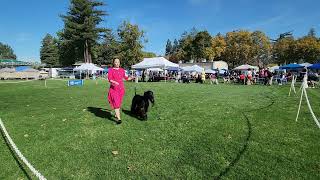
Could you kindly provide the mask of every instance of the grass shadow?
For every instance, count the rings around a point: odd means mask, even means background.
[[[113,117],[111,113],[112,112],[107,109],[95,107],[87,107],[87,110],[93,114],[97,117],[110,120],[110,121],[115,122],[117,121],[113,118]]]
[[[130,112],[132,111],[128,110],[122,109],[122,112],[127,115],[138,120],[143,121],[145,121],[134,114]]]

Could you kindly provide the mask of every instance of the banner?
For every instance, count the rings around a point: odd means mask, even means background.
[[[68,82],[68,86],[83,86],[84,85],[84,81],[82,80],[69,80]]]

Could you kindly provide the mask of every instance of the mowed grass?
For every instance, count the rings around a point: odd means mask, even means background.
[[[126,83],[126,95],[124,99],[121,125],[115,125],[106,99],[108,86],[107,81],[85,81],[85,87],[67,87],[65,81],[47,81],[48,88],[44,88],[44,81],[37,81],[18,84],[0,84],[0,116],[16,144],[29,161],[48,179],[213,179],[320,179],[320,131],[313,121],[304,100],[299,121],[295,123],[295,118],[299,99],[298,95],[288,96],[289,86],[258,86],[224,85],[160,83]],[[135,87],[140,94],[147,90],[154,90],[156,105],[150,109],[148,121],[140,121],[128,114]],[[2,138],[0,142],[0,179],[14,179],[27,178],[12,155]],[[316,114],[320,117],[320,89],[308,89],[309,98]],[[27,168],[23,166],[29,176],[34,177]],[[115,155],[111,152],[116,151],[119,153]]]

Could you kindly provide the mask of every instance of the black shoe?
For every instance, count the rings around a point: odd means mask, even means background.
[[[120,120],[116,120],[117,125],[118,124],[121,124],[123,122]]]

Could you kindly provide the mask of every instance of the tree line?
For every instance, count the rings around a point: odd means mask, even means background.
[[[129,67],[144,57],[154,57],[155,53],[143,52],[143,44],[147,41],[145,37],[145,32],[141,30],[138,26],[129,22],[125,21],[118,27],[116,31],[101,26],[101,22],[103,22],[104,17],[108,15],[106,11],[101,10],[101,7],[106,5],[102,2],[97,0],[71,0],[68,12],[64,15],[60,16],[64,23],[64,28],[57,33],[57,37],[48,34],[43,38],[40,53],[41,62],[47,64],[48,67],[69,66],[77,62],[94,63],[101,65],[103,64],[107,65],[111,64],[114,58],[120,58],[124,67]]]
[[[14,59],[15,61],[16,57],[16,56],[12,48],[8,45],[0,42],[0,59]]]
[[[199,62],[203,60],[212,61],[222,60],[234,67],[243,64],[252,64],[262,67],[272,63],[276,64],[299,63],[303,62],[316,63],[320,58],[320,39],[316,36],[315,29],[311,28],[308,34],[300,38],[294,38],[291,32],[280,34],[277,39],[270,39],[263,31],[256,31],[252,32],[245,30],[240,30],[229,32],[224,35],[220,34],[220,33],[212,37],[208,31],[198,31],[194,28],[189,32],[184,32],[178,40],[176,39],[172,42],[169,38],[167,41],[165,54],[167,58],[174,62],[182,61],[187,62],[191,60],[195,62]]]

